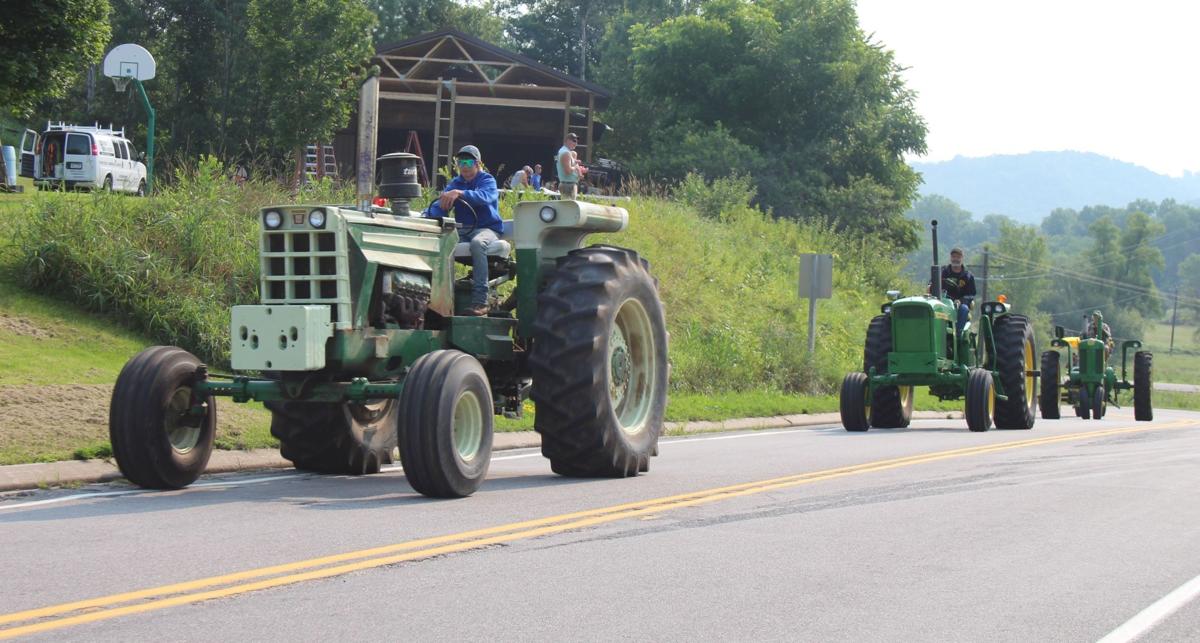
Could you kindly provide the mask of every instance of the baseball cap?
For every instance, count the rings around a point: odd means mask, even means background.
[[[473,158],[478,162],[482,162],[480,150],[475,145],[466,145],[461,148],[456,155],[458,157],[466,157]]]
[[[950,252],[950,254],[956,254],[963,255],[964,253],[961,247],[954,247]]]

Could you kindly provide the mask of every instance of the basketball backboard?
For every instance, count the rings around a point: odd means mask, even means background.
[[[154,78],[156,74],[156,63],[152,55],[144,48],[139,45],[130,43],[119,45],[112,49],[105,57],[103,64],[103,74],[111,78],[135,78],[142,81]]]

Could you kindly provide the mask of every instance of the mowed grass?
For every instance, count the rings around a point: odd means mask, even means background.
[[[12,284],[11,267],[0,264],[0,465],[111,456],[107,432],[107,408],[111,388],[126,361],[152,342],[122,327],[118,320],[90,313],[62,300],[21,290]],[[246,449],[278,446],[269,431],[270,414],[258,403],[236,405],[228,403],[219,405],[217,447],[224,449]],[[0,259],[3,255],[3,240],[0,236]]]
[[[1171,346],[1171,325],[1167,323],[1147,323],[1147,336],[1142,340],[1146,348],[1154,353],[1154,380],[1160,382],[1200,385],[1200,342],[1196,341],[1195,335],[1197,328],[1193,325],[1177,325],[1175,329],[1174,352],[1168,352]]]

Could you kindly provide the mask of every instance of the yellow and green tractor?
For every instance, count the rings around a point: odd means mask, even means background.
[[[1110,360],[1117,343],[1110,334],[1100,311],[1096,311],[1085,325],[1084,336],[1067,336],[1063,326],[1055,326],[1055,338],[1051,343],[1056,350],[1045,351],[1041,357],[1041,376],[1040,408],[1043,419],[1060,419],[1060,403],[1073,407],[1078,418],[1101,420],[1105,415],[1109,404],[1119,407],[1119,392],[1132,390],[1135,421],[1153,421],[1152,391],[1153,356],[1151,352],[1140,350],[1142,343],[1137,340],[1125,340],[1120,343],[1121,359],[1120,378]],[[1134,349],[1133,362],[1133,382],[1127,379],[1130,349]],[[1063,351],[1066,356],[1066,373],[1063,368]]]

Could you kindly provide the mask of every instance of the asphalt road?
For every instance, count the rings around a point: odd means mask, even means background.
[[[92,641],[171,640],[514,640],[1097,641],[1115,631],[1113,640],[1195,641],[1200,634],[1200,568],[1200,414],[1160,410],[1154,423],[1135,423],[1129,410],[1114,410],[1102,421],[1039,421],[1033,431],[969,433],[962,420],[919,421],[911,429],[849,434],[837,427],[698,436],[665,441],[648,474],[627,480],[575,480],[555,477],[538,453],[506,452],[497,457],[482,491],[463,501],[431,501],[413,494],[398,470],[363,478],[311,476],[292,472],[214,476],[180,492],[144,492],[114,485],[0,497],[0,637]]]

